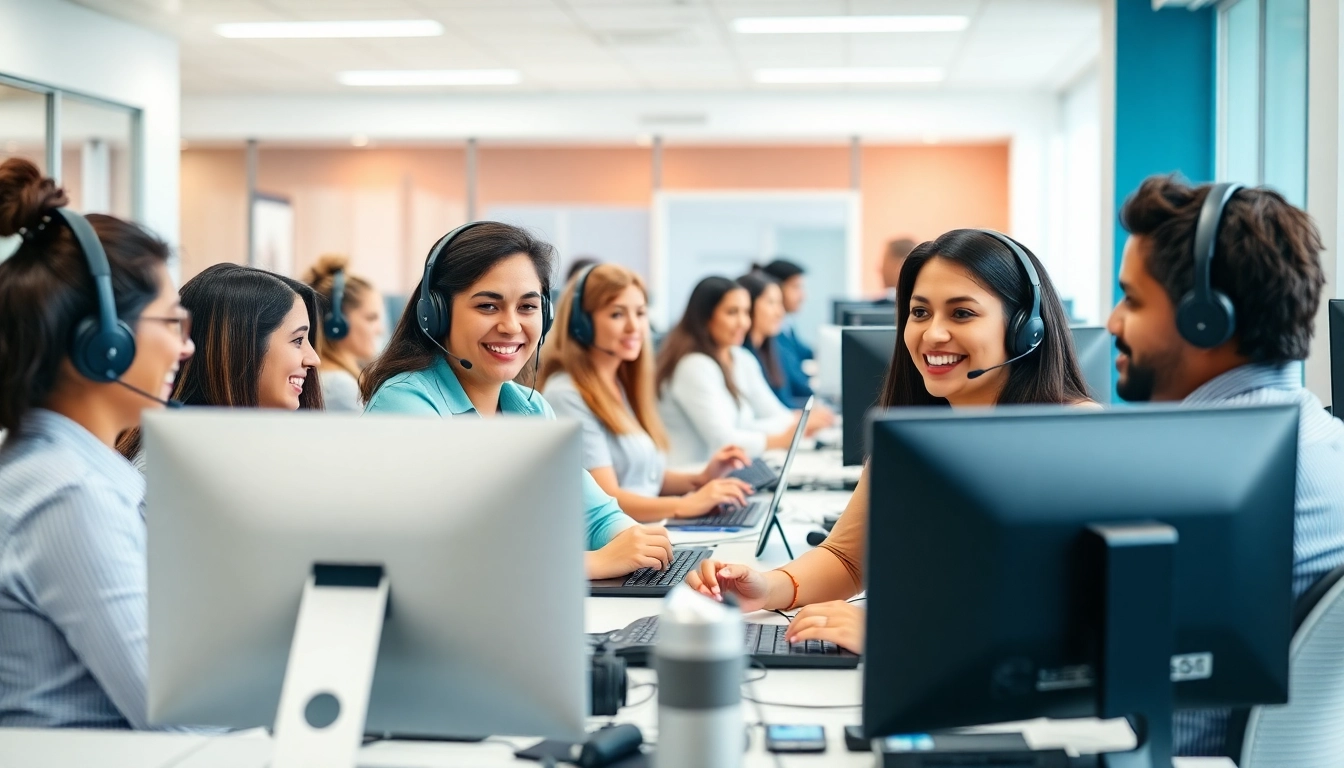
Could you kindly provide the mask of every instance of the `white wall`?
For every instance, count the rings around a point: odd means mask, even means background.
[[[1049,240],[1054,259],[1050,267],[1062,294],[1074,299],[1074,315],[1090,323],[1103,323],[1111,307],[1100,303],[1102,288],[1110,285],[1110,273],[1103,273],[1102,230],[1102,173],[1099,81],[1097,70],[1093,69],[1082,76],[1059,96],[1059,126],[1051,145],[1052,209]]]
[[[1344,215],[1344,196],[1340,196],[1339,187],[1342,178],[1340,144],[1344,136],[1344,100],[1340,99],[1344,58],[1340,45],[1344,35],[1344,19],[1336,0],[1311,0],[1309,32],[1307,210],[1319,227],[1325,247],[1322,263],[1328,281],[1324,292],[1321,310],[1317,316],[1311,354],[1306,364],[1306,384],[1326,405],[1331,403],[1331,385],[1329,331],[1325,299],[1340,297],[1338,278],[1341,264],[1337,224]]]
[[[177,41],[61,0],[0,0],[0,73],[143,109],[143,173],[142,202],[143,222],[170,243],[177,243],[179,234],[179,62]]]

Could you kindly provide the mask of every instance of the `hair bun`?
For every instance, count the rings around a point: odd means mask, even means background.
[[[68,204],[68,199],[63,189],[57,186],[54,180],[43,176],[40,170],[31,161],[20,158],[11,158],[0,164],[0,236],[9,236],[17,233],[20,229],[36,222],[45,212]]]
[[[336,272],[348,269],[350,260],[349,256],[342,254],[322,254],[310,268],[303,281],[311,286],[315,286],[320,282],[331,279]]]

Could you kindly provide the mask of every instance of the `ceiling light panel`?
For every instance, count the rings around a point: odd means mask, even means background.
[[[521,82],[521,72],[513,69],[459,69],[455,70],[366,70],[341,72],[338,76],[338,83],[349,86],[380,87],[439,86],[511,85]]]
[[[442,24],[432,20],[344,20],[340,21],[267,22],[225,23],[216,25],[215,30],[222,37],[234,39],[309,39],[433,37],[442,35],[444,31]]]
[[[967,28],[969,22],[968,17],[959,15],[904,15],[900,16],[809,16],[787,17],[752,17],[735,19],[732,23],[733,30],[740,34],[841,34],[959,32]]]

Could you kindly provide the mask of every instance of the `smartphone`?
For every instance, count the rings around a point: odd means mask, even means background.
[[[766,749],[771,752],[780,753],[820,753],[826,751],[826,745],[824,729],[821,725],[767,725],[766,730]]]

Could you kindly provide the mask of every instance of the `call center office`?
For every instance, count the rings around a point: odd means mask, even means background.
[[[1,168],[0,429],[0,754],[27,765],[866,764],[1332,765],[1343,728],[1339,568],[1344,562],[1343,425],[1328,412],[1344,312],[1335,301],[1339,11],[1330,3],[987,2],[843,9],[715,2],[646,7],[545,1],[438,8],[378,1],[336,10],[289,2],[155,6],[4,0],[0,84],[5,156]]]

